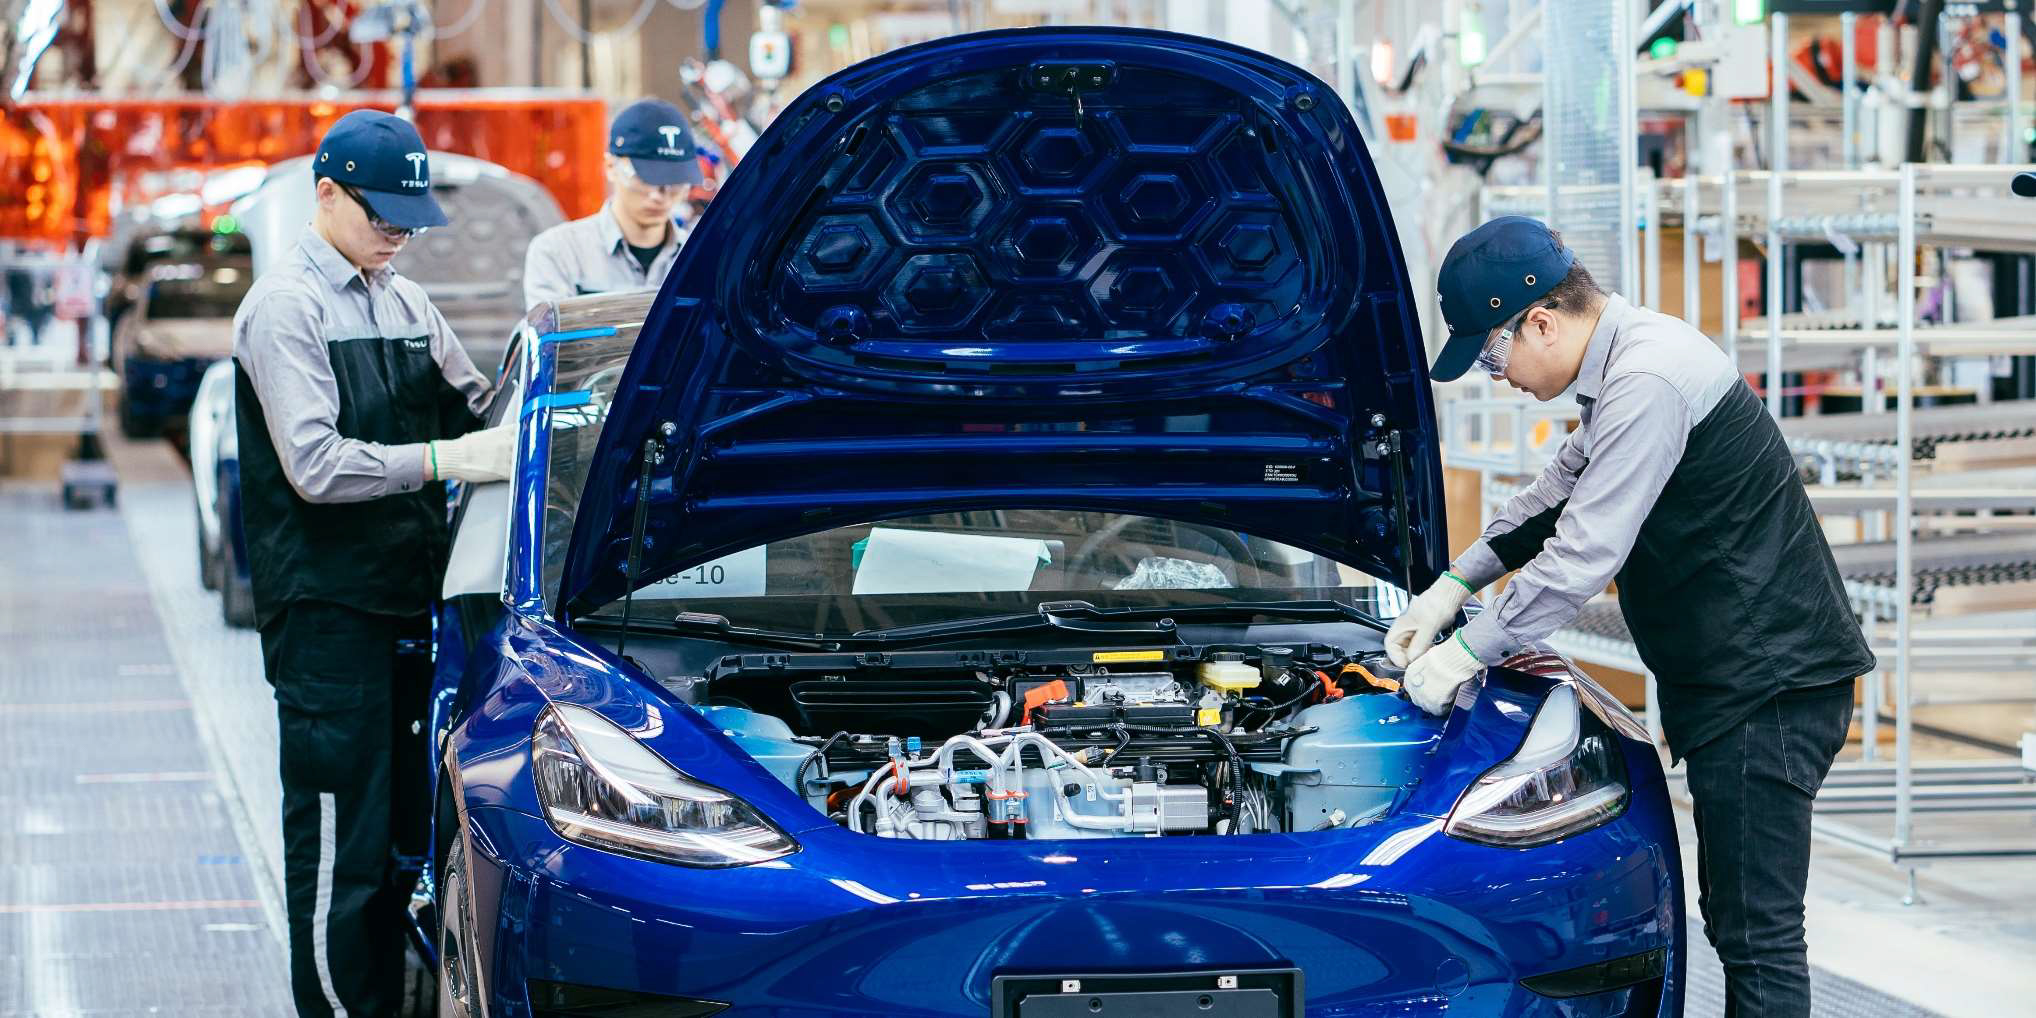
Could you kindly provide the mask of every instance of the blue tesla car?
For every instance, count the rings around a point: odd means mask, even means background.
[[[1676,838],[1658,757],[1630,713],[1558,656],[1532,653],[1489,669],[1438,719],[1410,706],[1380,648],[1388,619],[1446,565],[1441,470],[1413,291],[1362,138],[1333,91],[1301,70],[1245,49],[1172,34],[1086,27],[968,35],[893,52],[820,82],[784,110],[704,216],[660,293],[573,299],[534,310],[510,354],[493,416],[522,422],[516,479],[463,492],[439,621],[428,774],[433,821],[413,912],[440,971],[440,1012],[458,1016],[1156,1016],[1680,1015],[1685,923]]]

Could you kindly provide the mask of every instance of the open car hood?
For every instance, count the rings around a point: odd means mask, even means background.
[[[848,69],[805,91],[765,132],[697,225],[651,309],[612,402],[563,566],[560,603],[573,615],[623,595],[639,501],[645,497],[637,584],[767,541],[888,517],[979,508],[1062,508],[1135,513],[1224,527],[1317,552],[1418,590],[1445,566],[1440,468],[1418,317],[1390,215],[1356,125],[1331,88],[1304,71],[1259,53],[1201,38],[1144,30],[1084,28],[990,32],[905,48]]]

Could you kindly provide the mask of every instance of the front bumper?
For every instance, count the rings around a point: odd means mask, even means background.
[[[626,858],[562,842],[543,820],[503,807],[474,807],[466,824],[477,914],[494,919],[477,946],[496,1018],[532,1014],[524,989],[532,979],[727,1002],[730,1014],[801,1018],[880,1014],[913,1018],[991,1014],[991,981],[998,975],[1299,967],[1304,974],[1309,1017],[1463,1014],[1581,1018],[1681,1014],[1683,912],[1677,852],[1665,800],[1658,792],[1609,825],[1538,850],[1501,850],[1448,838],[1435,819],[1405,815],[1367,828],[1305,835],[943,844],[883,841],[829,827],[801,832],[802,851],[772,865],[704,872]],[[1658,950],[1667,952],[1667,975],[1655,985],[1554,1000],[1522,987],[1519,980]]]

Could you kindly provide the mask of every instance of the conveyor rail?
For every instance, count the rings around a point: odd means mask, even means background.
[[[1933,460],[1941,444],[2001,441],[2036,437],[2036,400],[1993,404],[1916,408],[1912,414],[1912,454],[1916,460]],[[1784,435],[1798,452],[1876,447],[1887,451],[1886,465],[1892,466],[1897,416],[1891,413],[1851,413],[1788,418],[1780,422]]]
[[[1911,604],[1925,606],[1935,603],[1940,593],[1951,588],[2011,584],[2036,583],[2036,534],[2007,532],[1987,534],[1919,537],[1913,543],[1913,584]],[[1893,610],[1893,587],[1896,565],[1893,541],[1841,545],[1833,549],[1834,558],[1856,603],[1864,601],[1881,610]]]

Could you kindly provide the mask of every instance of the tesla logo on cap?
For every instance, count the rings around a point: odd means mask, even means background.
[[[658,150],[661,155],[678,156],[683,156],[684,152],[680,145],[680,138],[683,133],[683,127],[675,125],[665,125],[658,128],[659,132],[664,136],[665,145]]]
[[[427,186],[424,177],[424,167],[427,156],[421,152],[406,153],[406,158],[411,162],[413,170],[413,179],[404,182],[407,186],[418,187]]]

